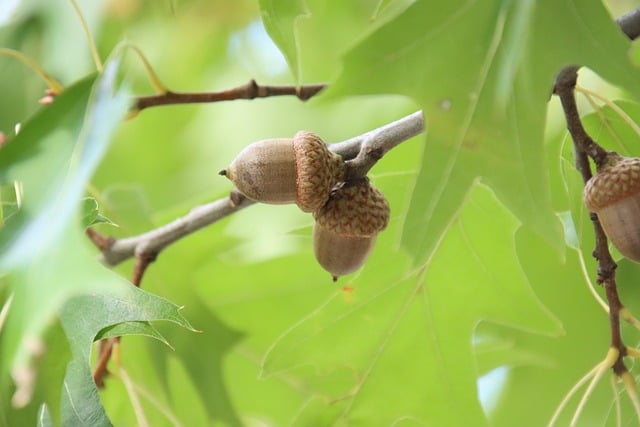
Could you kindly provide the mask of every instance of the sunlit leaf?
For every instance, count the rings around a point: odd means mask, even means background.
[[[276,44],[280,47],[295,78],[299,83],[300,75],[299,52],[299,47],[297,39],[295,22],[298,17],[306,13],[306,8],[303,0],[298,0],[283,2],[275,0],[259,0],[263,20],[265,27]]]
[[[583,64],[597,71],[604,77],[636,93],[640,92],[640,86],[633,77],[636,71],[627,58],[629,44],[601,5],[590,2],[554,1],[534,2],[495,2],[417,2],[404,13],[368,38],[346,55],[344,71],[332,88],[335,94],[354,94],[388,92],[405,94],[417,100],[425,110],[428,132],[421,170],[417,180],[406,222],[403,243],[416,257],[417,262],[423,262],[435,249],[438,241],[463,201],[475,179],[479,176],[525,224],[529,224],[561,251],[560,229],[549,200],[547,166],[544,160],[543,135],[546,106],[556,73],[567,64]],[[448,78],[455,69],[455,79]]]
[[[514,235],[518,222],[485,186],[475,186],[458,219],[454,221],[428,265],[409,278],[380,283],[370,275],[362,278],[363,285],[346,302],[338,293],[277,339],[263,361],[263,375],[275,375],[286,370],[307,379],[328,402],[341,401],[341,406],[331,423],[368,419],[366,414],[375,413],[377,421],[387,426],[403,416],[433,425],[482,425],[483,414],[477,399],[475,384],[478,373],[474,366],[471,338],[479,319],[539,333],[558,334],[561,329],[556,319],[542,305],[532,292],[514,251]],[[459,267],[460,260],[464,260],[464,268]]]
[[[82,207],[81,205],[81,224],[86,227],[93,225],[102,223],[114,225],[113,222],[106,217],[100,214],[99,208],[97,200],[91,197],[87,197],[81,200]]]
[[[156,320],[171,321],[187,329],[193,330],[190,324],[179,312],[179,308],[166,300],[149,294],[123,281],[120,285],[96,295],[79,296],[71,299],[66,303],[61,315],[63,327],[71,344],[73,359],[67,368],[62,405],[62,417],[63,425],[80,425],[90,423],[94,425],[111,425],[101,404],[91,371],[90,360],[91,343],[100,335],[103,337],[114,336],[114,332],[123,335],[141,335],[150,336],[167,343],[162,336],[145,322]],[[111,331],[103,331],[108,327]]]
[[[4,356],[0,360],[0,375],[5,396],[10,385],[6,379],[25,369],[29,362],[32,343],[41,341],[40,336],[52,319],[56,312],[73,293],[94,291],[103,288],[107,288],[122,281],[97,263],[76,221],[81,197],[86,183],[106,150],[110,137],[126,111],[128,98],[124,91],[114,92],[117,62],[110,62],[103,76],[88,78],[69,88],[51,105],[44,108],[24,125],[19,135],[3,148],[0,158],[0,179],[7,181],[16,180],[21,183],[24,194],[22,205],[14,220],[7,224],[0,238],[0,267],[7,277],[13,300],[0,336]],[[46,399],[53,405],[60,404]],[[35,420],[35,411],[30,414]]]

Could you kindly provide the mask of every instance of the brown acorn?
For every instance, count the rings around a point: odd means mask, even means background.
[[[333,187],[344,178],[344,163],[339,155],[331,152],[319,136],[307,131],[300,131],[291,139],[274,139],[259,141],[251,144],[241,151],[228,168],[219,173],[230,179],[241,193],[255,201],[272,204],[296,203],[303,212],[313,212],[325,204]]]
[[[325,205],[314,213],[315,221],[313,235],[315,256],[320,265],[333,276],[334,282],[340,276],[354,272],[362,266],[372,250],[379,232],[386,228],[389,222],[390,210],[388,202],[382,193],[370,184],[368,178],[364,178],[337,185],[331,193],[329,199]]]
[[[587,208],[598,215],[599,221],[608,237],[621,254],[633,261],[640,263],[640,158],[623,157],[616,153],[610,152],[603,164],[598,166],[596,174],[585,184],[584,195],[584,201]]]

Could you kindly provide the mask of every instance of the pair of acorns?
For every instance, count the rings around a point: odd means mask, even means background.
[[[240,192],[253,201],[271,204],[296,203],[303,212],[312,212],[315,220],[313,232],[313,245],[316,258],[320,265],[332,275],[334,282],[340,276],[354,272],[362,266],[373,248],[378,233],[388,226],[390,211],[388,202],[382,193],[372,185],[366,177],[345,181],[345,164],[341,156],[330,151],[320,137],[308,131],[300,131],[291,139],[270,139],[252,143],[239,153],[228,168],[219,173],[231,180]]]

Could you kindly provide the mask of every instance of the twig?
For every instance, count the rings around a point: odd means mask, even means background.
[[[343,158],[350,158],[355,152],[355,157],[346,162],[346,180],[355,179],[365,177],[370,169],[390,150],[404,141],[424,131],[424,123],[422,111],[419,111],[375,130],[366,133],[358,137],[349,140],[342,143],[334,144],[331,148],[336,152],[342,154]],[[353,150],[349,150],[349,147],[359,147],[358,151]],[[341,147],[344,147],[344,151],[341,151]]]
[[[98,388],[105,388],[104,379],[109,373],[107,366],[112,354],[114,347],[119,341],[119,337],[105,339],[100,341],[99,346],[99,354],[97,363],[93,373],[93,378],[95,383]]]
[[[181,238],[222,219],[254,203],[247,198],[235,195],[230,196],[207,204],[195,207],[186,215],[166,225],[139,235],[121,239],[111,239],[101,235],[94,231],[90,232],[92,236],[99,235],[99,239],[92,237],[94,244],[98,241],[102,242],[109,241],[110,243],[107,247],[95,245],[102,251],[101,259],[106,265],[114,266],[132,257],[152,253],[159,254],[163,249]]]
[[[214,223],[255,203],[234,190],[230,196],[192,209],[187,215],[158,228],[139,235],[120,239],[112,239],[93,231],[87,233],[101,251],[101,259],[106,265],[114,266],[134,256],[156,256],[165,248],[176,241],[206,226]],[[384,154],[404,141],[425,131],[422,112],[418,111],[401,119],[348,140],[330,145],[330,149],[351,161],[349,176],[353,178],[359,173],[366,173]]]
[[[636,415],[637,420],[638,420],[640,424],[640,398],[639,398],[635,380],[631,373],[627,371],[620,375],[626,390],[632,402]]]
[[[573,139],[577,151],[585,154],[592,158],[597,165],[604,161],[608,152],[598,145],[587,133],[582,124],[577,108],[574,91],[576,85],[578,66],[571,66],[564,69],[557,75],[554,92],[560,98],[565,116],[567,127]],[[578,158],[576,167],[584,176],[589,169],[589,175],[587,181],[590,177],[590,168],[587,163],[583,163],[584,158]]]
[[[576,423],[587,401],[593,392],[593,388],[605,372],[612,367],[619,357],[619,353],[617,349],[609,348],[604,359],[596,364],[588,373],[575,383],[572,387],[566,394],[554,412],[551,419],[546,427],[553,427],[568,404],[570,400],[578,391],[585,384],[590,381],[589,385],[584,393],[572,418],[571,425]]]
[[[608,240],[595,213],[591,213],[590,218],[593,224],[596,242],[593,254],[598,263],[597,272],[597,281],[604,286],[609,309],[610,337],[611,342],[609,355],[615,355],[615,361],[607,366],[599,364],[600,367],[611,368],[617,377],[622,379],[637,411],[640,406],[635,388],[635,384],[631,384],[629,380],[630,375],[624,363],[624,358],[628,353],[628,349],[624,344],[621,334],[620,323],[621,312],[626,312],[618,296],[615,274],[617,265],[613,259],[608,248]],[[568,131],[573,139],[576,159],[576,168],[580,173],[585,184],[592,176],[590,157],[597,167],[601,166],[607,159],[609,153],[595,142],[586,132],[580,118],[575,99],[575,94],[578,66],[569,66],[560,71],[556,78],[554,92],[560,99],[564,113]],[[621,29],[629,38],[634,39],[640,35],[640,8],[621,17],[616,21]],[[601,369],[600,375],[596,374],[585,395],[581,401],[571,422],[574,425],[593,387],[603,372]],[[559,412],[555,413],[553,420]]]
[[[577,78],[577,67],[567,67],[558,74],[554,90],[559,97],[563,108],[568,129],[573,139],[576,157],[576,167],[581,174],[585,183],[591,178],[592,174],[588,157],[592,157],[597,166],[606,160],[608,152],[596,143],[586,132],[582,124],[576,105],[574,89]],[[604,286],[609,307],[609,315],[611,331],[611,346],[620,351],[619,362],[614,365],[614,371],[621,372],[624,366],[622,359],[626,353],[626,348],[623,343],[620,331],[620,311],[623,307],[618,297],[615,276],[617,266],[608,249],[608,241],[596,214],[591,213],[590,217],[593,224],[596,241],[596,245],[592,255],[598,260],[597,281]]]
[[[147,108],[164,105],[219,102],[224,101],[243,99],[249,100],[257,98],[291,95],[298,97],[300,100],[305,101],[314,96],[327,86],[321,83],[298,86],[290,85],[278,86],[260,85],[254,80],[250,80],[248,83],[234,88],[215,92],[196,92],[190,93],[169,91],[154,95],[136,97],[134,100],[133,110],[140,111]]]
[[[146,270],[151,263],[154,262],[157,257],[157,253],[153,251],[148,251],[136,254],[136,260],[133,272],[131,281],[134,286],[139,287],[141,286],[142,279]]]

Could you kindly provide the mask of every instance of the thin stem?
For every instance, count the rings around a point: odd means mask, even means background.
[[[635,328],[639,330],[640,330],[640,320],[637,319],[626,307],[622,307],[620,310],[619,315],[620,313],[620,318],[631,325]]]
[[[133,272],[131,281],[134,286],[140,287],[144,274],[151,263],[154,262],[157,257],[157,253],[150,251],[148,252],[141,252],[136,255],[136,261]]]
[[[577,79],[578,66],[572,66],[564,69],[557,75],[554,93],[559,96],[563,109],[568,129],[573,139],[577,151],[583,152],[594,160],[597,165],[601,164],[606,158],[607,152],[592,139],[586,132],[582,124],[575,100],[574,90]],[[578,165],[580,168],[584,165]]]
[[[107,367],[108,363],[111,358],[114,346],[119,340],[119,337],[115,337],[100,341],[99,346],[99,357],[95,368],[93,374],[94,381],[98,388],[105,388],[104,379],[109,373]]]
[[[602,369],[602,364],[605,362],[603,361],[594,366],[590,371],[577,381],[565,395],[558,406],[554,412],[551,419],[546,427],[553,427],[556,423],[561,414],[568,404],[570,399],[576,394],[579,389],[593,377],[597,374],[598,371]]]
[[[614,400],[613,407],[614,405],[615,414],[616,426],[621,427],[622,423],[622,412],[620,398],[617,387],[617,375],[610,375],[610,383]]]
[[[636,358],[640,358],[640,349],[637,349],[633,347],[628,347],[627,346],[626,351],[628,357]]]
[[[593,91],[583,87],[576,85],[575,90],[584,94],[598,99],[613,110],[617,114],[621,117],[624,122],[633,130],[636,135],[640,136],[640,128],[626,112],[616,104],[607,98]]]
[[[98,364],[94,372],[94,382],[100,387],[104,386],[104,379],[109,373],[107,369],[108,362],[111,358],[114,351],[119,351],[120,347],[121,337],[102,339],[99,346]],[[132,275],[131,283],[136,287],[140,287],[144,274],[149,266],[157,258],[157,253],[152,251],[148,252],[141,252],[136,255],[136,260]]]
[[[570,423],[571,427],[575,426],[585,406],[595,387],[606,371],[611,367],[610,364],[612,360],[617,360],[618,356],[618,353],[616,349],[610,348],[605,360],[598,365],[598,368],[592,378],[575,411]]]
[[[586,132],[582,124],[577,108],[574,91],[576,84],[578,67],[572,66],[564,69],[557,76],[554,92],[560,98],[568,128],[574,143],[576,159],[576,167],[581,174],[585,184],[592,176],[591,168],[587,156],[592,158],[597,166],[602,164],[608,159],[608,152],[596,143]],[[611,347],[618,349],[619,353],[619,359],[613,367],[617,375],[626,369],[622,359],[626,350],[622,340],[620,329],[620,311],[623,307],[618,296],[615,278],[615,271],[617,266],[608,249],[608,241],[596,214],[591,212],[590,216],[594,229],[596,244],[592,255],[598,260],[597,281],[604,286],[609,309],[609,316],[611,336]]]
[[[585,279],[585,281],[590,292],[599,305],[604,309],[606,313],[609,313],[609,307],[600,295],[596,292],[595,287],[587,270],[585,260],[582,251],[578,250],[578,257],[581,269]]]
[[[131,379],[130,385],[132,391],[139,395],[143,398],[151,405],[161,414],[165,417],[172,426],[177,427],[183,427],[183,425],[180,421],[175,414],[170,411],[165,403],[161,402],[156,398],[155,394],[148,391],[137,384]],[[119,374],[114,372],[114,377],[119,378]],[[121,371],[123,368],[121,365],[120,367]]]
[[[639,398],[634,377],[629,373],[631,372],[625,371],[620,377],[622,380],[626,390],[634,407],[634,408],[638,420],[640,424],[640,398]]]
[[[62,84],[48,74],[44,70],[41,66],[31,59],[25,55],[20,52],[16,51],[12,49],[4,48],[0,48],[0,56],[5,56],[13,58],[18,60],[28,67],[42,78],[50,89],[56,93],[61,93],[64,88]]]
[[[622,307],[622,304],[619,299],[616,283],[614,278],[605,280],[604,285],[607,298],[609,305],[609,316],[611,340],[611,346],[619,350],[620,354],[616,363],[613,367],[615,373],[619,375],[626,370],[622,359],[626,354],[626,347],[623,342],[621,335],[620,324],[620,316],[619,314]]]
[[[76,1],[77,0],[70,0],[71,4],[79,19],[90,49],[94,63],[98,72],[102,73],[103,69],[103,65],[97,50],[96,44],[90,31],[87,23]]]
[[[118,372],[113,376],[121,380],[126,390],[139,426],[150,426],[145,414],[136,389],[135,384],[128,374],[122,363],[120,355],[120,345],[116,342],[113,346],[113,359],[118,368]]]
[[[146,57],[140,48],[130,43],[127,43],[123,45],[123,47],[131,49],[137,54],[139,58],[142,62],[148,77],[151,84],[158,94],[164,95],[170,92],[168,88],[164,85]]]
[[[250,99],[292,95],[298,97],[300,100],[305,101],[314,96],[327,86],[321,83],[298,86],[289,85],[279,86],[262,86],[257,84],[254,80],[250,80],[248,83],[231,89],[214,92],[195,92],[191,93],[166,91],[155,95],[141,96],[134,99],[134,110],[140,111],[144,109],[157,106],[181,104],[207,103],[243,99],[252,100]]]

